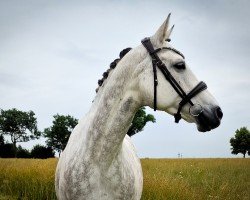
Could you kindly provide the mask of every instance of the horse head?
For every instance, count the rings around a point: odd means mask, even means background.
[[[205,83],[198,80],[185,61],[184,55],[170,45],[170,35],[174,26],[169,29],[169,24],[170,14],[154,35],[149,38],[147,38],[142,41],[143,45],[138,46],[139,50],[135,48],[135,51],[140,52],[141,59],[137,67],[137,76],[139,80],[139,86],[140,96],[144,105],[149,106],[152,108],[163,111],[175,116],[177,122],[181,118],[190,123],[196,123],[198,130],[202,132],[209,131],[219,126],[223,115],[222,111],[217,102],[210,92],[209,92]]]

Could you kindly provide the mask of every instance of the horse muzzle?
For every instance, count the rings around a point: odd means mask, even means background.
[[[205,106],[202,111],[199,115],[195,117],[197,123],[197,127],[198,131],[203,132],[209,131],[216,128],[220,125],[222,117],[223,117],[223,113],[220,107],[218,106],[214,106],[208,105],[210,106]]]

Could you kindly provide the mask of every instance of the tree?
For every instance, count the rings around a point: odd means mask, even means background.
[[[13,144],[7,143],[5,143],[3,135],[0,135],[0,157],[3,158],[11,158],[15,157],[15,154],[17,158],[30,158],[30,152],[26,149],[24,149],[19,145],[16,150],[16,155],[13,147]]]
[[[60,157],[60,154],[64,149],[65,148],[71,133],[78,122],[78,120],[73,117],[69,115],[66,116],[57,114],[57,115],[52,116],[54,117],[53,124],[51,127],[45,129],[44,132],[44,137],[48,138],[47,139],[46,144],[54,150],[58,152]]]
[[[242,128],[236,130],[235,135],[235,137],[231,138],[230,141],[232,148],[232,154],[235,154],[242,153],[244,158],[247,152],[249,156],[250,154],[250,132],[246,127],[242,127]]]
[[[3,158],[14,158],[15,156],[15,152],[13,146],[13,144],[8,143],[6,144],[5,144],[1,146],[0,147],[0,157]]]
[[[0,135],[0,146],[4,145],[4,139],[3,135]]]
[[[55,154],[52,148],[51,147],[47,147],[40,145],[35,145],[31,151],[31,157],[34,158],[38,158],[43,159],[50,158],[54,157]]]
[[[0,112],[0,133],[5,135],[9,135],[13,144],[15,155],[16,158],[17,149],[16,144],[18,142],[26,142],[33,139],[39,138],[40,134],[40,133],[37,128],[37,120],[33,111],[25,112],[12,108],[14,109],[5,110],[5,111],[1,109]]]
[[[134,117],[131,125],[127,133],[130,137],[135,134],[143,130],[143,129],[147,122],[151,122],[150,121],[154,123],[156,121],[153,115],[149,114],[146,114],[145,109],[145,107],[141,107],[143,108],[140,108],[137,112]]]
[[[5,144],[5,143],[3,135],[0,135],[0,157],[3,158],[11,158],[15,157],[14,148],[13,150],[13,145],[8,143]]]
[[[19,158],[30,158],[30,154],[29,150],[23,148],[19,145],[17,148],[17,150],[16,157]]]

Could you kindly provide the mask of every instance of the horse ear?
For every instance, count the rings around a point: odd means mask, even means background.
[[[168,30],[169,24],[171,13],[170,13],[167,18],[157,31],[151,38],[156,44],[157,45],[162,45],[165,40],[169,39],[169,37],[172,31],[174,26],[170,27],[172,28]]]
[[[166,36],[167,34],[167,38],[164,40],[170,39],[170,36],[174,28],[174,25],[168,30]]]

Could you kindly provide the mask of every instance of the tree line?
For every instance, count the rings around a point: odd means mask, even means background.
[[[33,111],[24,112],[14,108],[13,109],[5,110],[0,109],[0,157],[35,158],[45,158],[54,157],[56,152],[58,152],[59,156],[66,146],[66,145],[71,133],[79,120],[69,115],[61,115],[57,114],[53,116],[52,126],[44,129],[44,131],[39,131],[37,125],[37,119]],[[250,132],[247,127],[243,127],[235,131],[235,136],[230,139],[232,154],[237,154],[241,153],[245,159],[245,155],[250,155]],[[148,122],[156,122],[154,116],[145,112],[145,107],[143,107],[137,111],[129,129],[127,133],[130,137],[137,133],[143,130],[143,129]],[[38,139],[41,137],[46,138],[46,146],[36,145],[29,151],[17,145],[17,143],[26,142],[31,140]],[[4,136],[11,139],[11,143],[5,140]]]
[[[3,135],[0,135],[0,158],[41,158],[39,159],[51,158],[55,156],[55,153],[51,147],[48,147],[41,145],[38,144],[34,146],[33,147],[30,151],[26,149],[25,149],[21,146],[20,145],[14,149],[13,144],[11,143],[5,143]]]
[[[57,114],[53,116],[52,125],[42,131],[39,131],[37,125],[37,119],[34,112],[30,111],[26,112],[14,108],[7,110],[0,109],[0,156],[5,158],[9,157],[26,158],[45,158],[54,157],[56,151],[60,155],[66,146],[66,145],[71,133],[79,120],[69,115],[61,115]],[[143,130],[143,129],[147,122],[155,122],[154,116],[145,112],[145,107],[141,107],[136,114],[132,122],[127,134],[131,136]],[[37,139],[41,137],[46,138],[46,146],[36,145],[29,151],[17,145],[17,143],[26,142]],[[5,140],[5,136],[11,140],[11,143]]]

